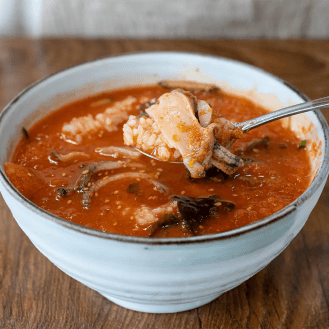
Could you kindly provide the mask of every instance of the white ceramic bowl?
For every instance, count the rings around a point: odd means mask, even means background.
[[[4,163],[11,158],[13,149],[21,136],[22,125],[28,128],[41,117],[63,104],[78,98],[108,89],[131,85],[153,83],[162,79],[194,79],[218,83],[222,88],[248,96],[271,109],[306,100],[304,96],[283,81],[254,67],[227,59],[196,54],[163,52],[165,53],[140,53],[102,59],[65,70],[40,81],[26,89],[13,100],[0,115],[0,190],[19,225],[38,249],[52,262],[66,273],[121,306],[143,312],[167,313],[191,309],[207,303],[240,284],[262,269],[286,247],[303,226],[321,194],[328,175],[329,144],[328,139],[328,125],[320,113],[309,112],[293,119],[292,126],[302,138],[307,138],[320,146],[320,152],[312,155],[314,179],[310,187],[295,201],[275,214],[241,228],[217,234],[185,238],[146,238],[116,235],[95,230],[72,223],[51,214],[37,207],[19,193],[4,174]],[[304,136],[301,130],[302,125],[310,131]]]

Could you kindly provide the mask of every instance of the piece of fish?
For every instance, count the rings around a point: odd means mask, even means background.
[[[146,109],[149,118],[131,116],[123,128],[125,145],[132,145],[154,156],[163,161],[174,161],[181,156],[183,162],[193,178],[200,178],[205,176],[205,171],[214,165],[228,174],[231,174],[243,165],[243,161],[223,147],[243,135],[240,128],[235,128],[232,123],[219,115],[204,101],[198,101],[190,92],[179,89],[176,89],[159,97],[155,104]]]
[[[215,140],[214,135],[214,131],[218,124],[211,124],[204,128],[199,123],[195,115],[197,108],[197,99],[189,93],[179,90],[175,90],[170,93],[163,94],[154,105],[147,109],[146,111],[155,122],[158,128],[169,146],[178,150],[182,156],[185,165],[191,173],[192,177],[204,177],[204,172],[210,165],[210,161]]]

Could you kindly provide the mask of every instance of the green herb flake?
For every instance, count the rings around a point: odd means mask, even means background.
[[[307,141],[306,140],[302,140],[298,146],[299,149],[304,148],[306,147],[306,143]]]

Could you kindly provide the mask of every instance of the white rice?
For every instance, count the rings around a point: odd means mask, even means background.
[[[144,117],[139,118],[131,115],[128,121],[123,127],[124,139],[124,143],[127,145],[134,146],[139,149],[154,156],[160,160],[165,161],[178,161],[181,157],[180,152],[174,148],[169,147],[166,141],[161,132],[157,127],[153,119]]]
[[[129,112],[134,110],[133,104],[136,102],[136,97],[128,96],[127,98],[121,101],[114,102],[112,106],[108,108],[102,113],[97,114],[95,118],[90,114],[86,116],[78,117],[72,119],[69,123],[65,123],[62,128],[62,132],[67,138],[72,139],[79,144],[82,140],[82,137],[88,135],[94,134],[99,132],[105,130],[110,132],[118,130],[118,126],[124,122],[129,118]]]

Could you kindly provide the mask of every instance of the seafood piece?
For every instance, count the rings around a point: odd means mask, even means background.
[[[152,224],[158,222],[160,217],[167,213],[173,212],[173,210],[177,207],[177,203],[174,201],[170,201],[170,202],[163,205],[159,207],[154,209],[146,206],[142,206],[141,208],[136,211],[134,215],[136,219],[138,224],[144,226]]]
[[[212,110],[208,103],[202,100],[198,101],[198,109],[197,107],[199,121],[202,127],[207,127],[211,123],[216,123],[220,126],[215,131],[215,138],[218,143],[219,144],[227,148],[229,148],[237,139],[242,138],[243,132],[240,128],[236,127],[228,120],[222,116],[217,112]]]
[[[211,161],[212,165],[223,171],[225,173],[229,175],[233,174],[238,168],[243,166],[244,162],[243,161],[239,156],[235,155],[227,150],[227,149],[220,145],[216,142],[214,146],[213,153]]]
[[[128,147],[124,147],[108,146],[109,147],[96,148],[95,151],[96,152],[102,155],[106,156],[110,156],[114,158],[117,158],[121,156],[124,158],[135,159],[139,158],[142,154],[140,152],[136,151],[132,148]]]
[[[150,175],[145,173],[128,172],[126,173],[118,174],[116,175],[107,177],[97,181],[87,190],[87,189],[83,191],[83,195],[82,200],[83,203],[86,208],[89,207],[91,200],[92,197],[96,191],[107,184],[117,180],[128,178],[134,178],[145,179],[149,181],[162,193],[166,193],[168,192],[168,188],[166,186],[159,182],[153,179],[154,178]]]
[[[213,165],[217,166],[226,173],[231,174],[243,165],[243,161],[218,145],[216,137],[225,145],[231,141],[242,136],[242,132],[240,128],[235,128],[229,121],[215,113],[206,102],[202,101],[198,102],[195,97],[188,92],[180,90],[176,90],[162,95],[157,101],[158,102],[145,110],[150,118],[130,116],[128,121],[123,128],[125,145],[132,145],[145,152],[150,154],[162,161],[167,161],[178,162],[181,158],[186,167],[194,178],[200,178],[205,176],[205,171]],[[198,113],[200,124],[195,114]]]
[[[170,93],[164,94],[159,98],[157,103],[146,110],[149,115],[155,122],[158,128],[169,146],[178,150],[182,156],[185,165],[191,173],[192,177],[203,177],[205,169],[210,167],[209,163],[212,156],[212,151],[215,139],[213,130],[217,128],[217,124],[211,124],[205,128],[201,127],[195,115],[197,108],[197,100],[188,92],[184,92],[180,90],[175,90]]]

